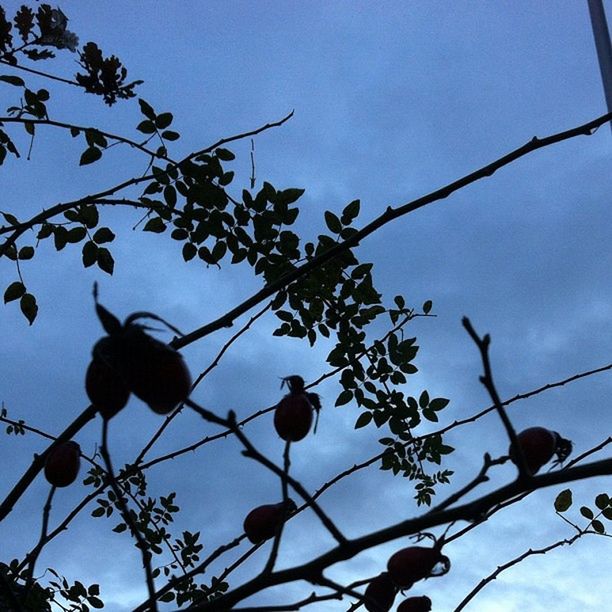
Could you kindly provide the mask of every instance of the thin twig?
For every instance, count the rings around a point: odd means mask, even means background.
[[[571,545],[586,532],[581,532],[570,538],[558,541],[555,543],[539,549],[530,549],[506,563],[497,567],[497,569],[486,577],[482,579],[479,583],[460,603],[453,612],[459,612],[464,609],[473,598],[484,588],[495,579],[504,571],[521,562],[530,556],[544,554],[561,546],[567,545]]]
[[[28,567],[26,575],[26,582],[24,596],[25,599],[33,584],[35,566],[39,555],[46,542],[49,519],[53,497],[56,490],[56,486],[51,486],[48,496],[43,509],[43,516],[40,536],[38,542],[32,551],[28,556]]]
[[[139,528],[135,523],[115,477],[111,459],[108,449],[107,435],[108,427],[108,420],[104,418],[103,422],[101,451],[106,467],[108,475],[109,483],[115,493],[117,505],[125,522],[128,526],[133,536],[136,540],[141,554],[146,578],[146,582],[149,595],[148,604],[153,612],[158,612],[157,603],[155,597],[155,589],[150,561],[151,559],[151,554],[147,549],[147,543],[140,532]]]
[[[511,448],[514,449],[520,479],[530,478],[531,473],[528,467],[526,459],[518,440],[516,432],[508,416],[494,384],[489,356],[490,335],[486,333],[481,339],[473,327],[468,317],[463,317],[462,324],[480,351],[484,371],[484,375],[479,377],[480,382],[485,386],[502,421],[510,441]]]
[[[291,441],[287,440],[285,446],[283,456],[284,460],[283,475],[281,479],[282,503],[282,519],[276,530],[274,537],[272,546],[268,560],[262,572],[268,574],[272,572],[277,559],[280,543],[286,520],[288,516],[288,480],[290,465],[290,453]]]

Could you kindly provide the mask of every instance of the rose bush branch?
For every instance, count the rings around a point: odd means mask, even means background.
[[[473,501],[432,514],[428,513],[352,540],[338,546],[304,564],[275,572],[265,576],[261,574],[226,594],[211,602],[197,606],[192,610],[211,611],[226,610],[250,596],[272,586],[303,579],[304,576],[316,575],[332,565],[350,559],[362,551],[399,538],[416,534],[428,529],[461,520],[471,521],[478,520],[491,508],[522,493],[564,483],[600,476],[612,474],[612,459],[606,459],[584,465],[540,475],[535,475],[527,481],[516,480]]]
[[[386,211],[349,238],[310,260],[266,286],[220,317],[174,341],[173,345],[177,350],[222,328],[231,326],[235,319],[282,289],[358,244],[365,238],[392,221],[432,203],[445,199],[457,191],[481,179],[492,176],[499,169],[536,150],[579,136],[590,136],[600,127],[612,120],[612,113],[607,113],[580,126],[542,138],[535,137],[522,146],[475,171],[426,195],[395,208],[388,207]]]

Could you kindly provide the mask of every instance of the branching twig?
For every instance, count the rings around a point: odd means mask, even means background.
[[[465,597],[455,609],[454,612],[459,612],[464,609],[473,598],[484,588],[495,579],[504,571],[521,562],[530,556],[544,554],[556,548],[566,545],[572,545],[576,540],[582,536],[586,532],[580,532],[572,537],[558,541],[555,543],[539,549],[530,549],[505,564],[498,566],[496,570],[481,580],[479,584]]]
[[[462,324],[480,351],[484,371],[484,375],[479,377],[480,382],[485,386],[503,423],[510,441],[511,446],[514,450],[516,456],[520,479],[529,478],[530,474],[526,459],[517,438],[516,432],[506,412],[502,402],[498,394],[493,380],[489,357],[490,336],[487,334],[480,338],[473,327],[468,317],[463,317]]]
[[[27,596],[27,594],[33,585],[35,565],[39,555],[46,542],[49,519],[53,498],[56,488],[55,486],[51,486],[48,496],[43,509],[43,516],[40,536],[38,542],[32,551],[28,556],[28,567],[26,575],[26,582],[24,596],[24,601]]]
[[[141,554],[145,571],[146,582],[149,595],[148,604],[153,612],[157,612],[157,603],[155,597],[155,588],[152,574],[151,563],[151,554],[147,549],[147,544],[134,521],[114,474],[111,458],[109,453],[107,440],[108,420],[104,419],[103,423],[101,453],[105,463],[108,475],[109,483],[115,493],[117,505],[125,522],[129,528],[136,541]]]

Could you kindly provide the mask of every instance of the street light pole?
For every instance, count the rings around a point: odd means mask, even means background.
[[[612,112],[612,48],[608,26],[602,0],[587,0],[588,4],[595,43],[607,106],[608,112]]]

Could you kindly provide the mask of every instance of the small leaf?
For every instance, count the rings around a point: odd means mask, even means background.
[[[17,218],[13,215],[9,213],[1,212],[1,213],[6,220],[10,225],[18,225],[19,222]]]
[[[98,268],[112,276],[114,269],[114,260],[109,250],[103,247],[99,247],[98,250],[96,259],[97,259]]]
[[[170,208],[174,208],[177,202],[177,193],[175,187],[172,185],[166,185],[163,192],[164,198],[167,204]]]
[[[154,120],[156,116],[154,109],[143,99],[139,97],[138,102],[140,107],[141,113],[151,120]]]
[[[582,516],[590,520],[594,519],[594,515],[591,509],[585,506],[580,507],[580,512]]]
[[[189,261],[194,258],[197,253],[197,248],[194,244],[190,243],[185,243],[183,246],[182,253],[184,261]]]
[[[108,243],[114,241],[115,235],[110,228],[106,227],[101,227],[103,228],[98,229],[93,236],[93,240],[98,244]]]
[[[168,112],[164,112],[157,116],[155,120],[155,126],[159,129],[164,129],[168,127],[172,123],[173,119],[172,113]]]
[[[143,231],[147,231],[157,233],[162,233],[166,230],[166,226],[161,218],[157,217],[149,220],[144,226]]]
[[[342,213],[342,222],[344,225],[348,225],[358,216],[360,209],[360,200],[354,200],[345,207]]]
[[[604,493],[597,495],[596,500],[595,498],[595,503],[598,509],[602,510],[607,507],[610,503],[610,499],[608,495]]]
[[[218,158],[223,161],[231,161],[235,159],[235,155],[230,150],[222,148],[215,149],[215,153]]]
[[[601,534],[605,533],[605,528],[602,522],[596,519],[594,519],[591,523],[592,528],[598,533]]]
[[[25,286],[20,281],[15,281],[8,286],[4,293],[4,302],[5,304],[11,301],[21,298],[25,294],[26,290]]]
[[[443,409],[449,404],[450,400],[445,398],[435,398],[429,403],[429,407],[431,410],[438,411]]]
[[[18,257],[21,260],[27,260],[31,259],[34,255],[34,248],[31,246],[24,246],[19,250]]]
[[[561,513],[567,511],[571,506],[573,502],[572,493],[571,489],[565,489],[558,494],[555,500],[554,505],[556,511]]]
[[[358,418],[355,424],[355,429],[361,428],[369,424],[372,420],[373,416],[371,412],[363,412]]]
[[[79,226],[71,229],[67,232],[66,237],[67,242],[72,243],[77,243],[84,239],[87,233],[85,227]]]
[[[339,395],[335,402],[335,406],[341,406],[346,404],[350,402],[353,398],[353,393],[351,390],[345,389]],[[371,417],[371,413],[367,413],[370,417]]]
[[[104,608],[104,604],[100,599],[96,597],[90,596],[91,597],[87,597],[87,602],[94,608],[99,609]]]
[[[37,303],[34,295],[26,293],[20,298],[20,306],[21,310],[24,315],[28,320],[30,325],[33,323],[37,315],[38,309]]]
[[[156,129],[154,124],[152,121],[148,120],[142,120],[144,121],[140,122],[136,128],[139,131],[145,134],[150,134],[155,133]]]
[[[340,233],[342,229],[342,225],[340,221],[336,215],[330,211],[325,211],[324,215],[326,224],[329,229],[332,233],[336,234]]]
[[[82,261],[84,267],[89,267],[93,265],[97,261],[98,247],[93,241],[87,241],[84,245],[82,249]]]
[[[87,165],[93,163],[101,158],[102,156],[101,150],[94,146],[90,146],[85,150],[81,156],[79,163],[80,166]]]
[[[429,314],[432,308],[432,304],[433,305],[431,300],[428,300],[423,304],[422,309],[425,314]]]
[[[17,76],[9,75],[0,75],[0,80],[9,84],[20,87],[26,86],[24,80]],[[8,27],[10,28],[10,24]]]
[[[181,135],[177,132],[169,130],[168,130],[161,132],[161,137],[166,140],[171,141],[175,141],[179,139]]]

